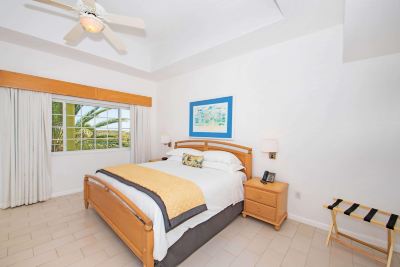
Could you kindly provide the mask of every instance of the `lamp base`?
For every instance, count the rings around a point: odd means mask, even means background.
[[[269,152],[269,158],[272,159],[276,159],[276,152]]]

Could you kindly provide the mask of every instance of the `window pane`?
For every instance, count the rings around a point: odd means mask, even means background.
[[[123,139],[122,143],[122,147],[130,147],[130,140],[128,141],[124,141]]]
[[[63,114],[63,109],[62,102],[54,102],[53,100],[52,105],[52,114]]]
[[[118,109],[109,109],[108,112],[108,116],[106,117],[111,118],[118,118]]]
[[[67,115],[66,120],[66,126],[69,127],[81,127],[82,118],[81,116]]]
[[[61,145],[52,145],[52,149],[51,152],[62,152],[63,150],[63,146]]]
[[[85,150],[93,150],[95,148],[94,143],[94,139],[84,139],[82,142],[82,149]]]
[[[110,119],[106,122],[108,122],[107,125],[108,129],[112,129],[117,130],[118,128],[118,119]]]
[[[93,113],[101,107],[97,107],[84,105],[81,108],[82,116],[93,116]]]
[[[98,129],[96,127],[95,135],[96,133],[96,138],[107,138],[108,134],[108,130]]]
[[[106,118],[95,117],[95,127],[98,128],[102,128],[107,129],[107,123],[108,119]]]
[[[71,140],[67,140],[67,144],[66,145],[67,151],[74,151],[81,150],[81,140],[79,139],[73,139]]]
[[[67,139],[76,139],[81,138],[81,128],[67,128]]]
[[[95,115],[96,116],[100,118],[107,118],[107,110],[110,108],[104,108],[100,107],[100,108],[96,110]]]
[[[52,126],[62,126],[63,124],[63,116],[61,115],[52,115]]]
[[[107,139],[96,139],[96,149],[106,149],[107,147]]]
[[[79,104],[75,104],[67,103],[66,106],[66,114],[69,115],[81,115],[81,107],[83,107]]]
[[[118,131],[119,130],[109,130],[108,133],[108,138],[117,139],[118,139],[119,136]]]
[[[130,145],[130,130],[128,129],[122,129],[121,132],[122,138],[121,136],[122,140],[122,146],[125,147],[129,147]]]
[[[52,143],[52,152],[56,152],[63,151],[63,140],[53,140]]]
[[[82,128],[82,138],[94,138],[95,129],[93,128]]]
[[[95,121],[94,117],[90,116],[86,116],[82,117],[82,127],[94,127],[95,125]]]
[[[129,120],[130,116],[130,110],[126,109],[120,109],[121,114],[121,118],[128,118]]]
[[[121,128],[130,128],[130,120],[128,119],[121,119]]]
[[[117,139],[108,139],[108,148],[118,148],[119,146],[119,140]]]
[[[52,139],[63,139],[63,129],[59,127],[56,127],[52,128]]]

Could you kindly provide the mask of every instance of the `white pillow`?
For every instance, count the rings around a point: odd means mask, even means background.
[[[203,167],[216,169],[225,171],[230,172],[240,171],[241,170],[245,168],[240,164],[228,164],[217,162],[203,161]]]
[[[203,152],[195,149],[187,148],[178,148],[167,152],[166,155],[169,156],[178,156],[182,158],[184,153],[196,156],[200,156],[204,153]]]
[[[169,156],[167,160],[170,161],[175,161],[182,162],[182,157],[180,156]]]
[[[233,154],[229,152],[223,151],[204,151],[203,153],[204,159],[204,161],[212,162],[216,162],[223,163],[230,165],[242,165],[242,162]]]

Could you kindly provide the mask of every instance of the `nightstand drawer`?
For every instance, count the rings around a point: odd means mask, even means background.
[[[272,207],[261,204],[250,200],[246,200],[245,205],[245,212],[251,215],[252,215],[267,219],[268,220],[275,221],[276,213],[276,208],[272,208]]]
[[[246,199],[249,199],[254,201],[260,203],[273,207],[276,207],[276,194],[264,191],[263,191],[249,187],[247,187],[245,188],[246,192],[245,193]]]

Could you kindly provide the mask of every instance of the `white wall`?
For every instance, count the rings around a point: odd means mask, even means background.
[[[40,76],[77,83],[111,89],[154,97],[151,117],[153,133],[152,142],[152,154],[157,156],[159,147],[159,142],[155,142],[157,126],[156,122],[157,106],[156,84],[152,82],[91,65],[86,64],[76,61],[5,42],[0,42],[0,49],[1,53],[0,64],[0,69],[18,72]],[[101,152],[99,151],[86,151],[84,152],[53,154],[52,159],[53,195],[57,195],[74,192],[82,190],[83,184],[83,175],[93,173],[97,169],[110,165],[129,162],[130,155],[128,151]]]
[[[188,138],[188,106],[190,100],[232,95],[235,99],[235,143],[246,145],[254,148],[254,175],[261,175],[265,169],[276,171],[278,180],[289,182],[289,212],[291,217],[325,228],[329,221],[329,213],[321,207],[325,203],[330,203],[333,197],[341,197],[400,214],[399,174],[400,170],[400,54],[345,64],[342,63],[342,26],[337,26],[314,34],[305,36],[167,80],[159,84],[158,107],[159,133],[168,133],[176,140]],[[281,146],[276,161],[272,161],[259,151],[261,140],[265,137],[277,138]],[[368,228],[341,218],[347,229],[373,238],[384,239],[383,231],[372,231]],[[295,198],[295,192],[300,192],[300,199]]]

